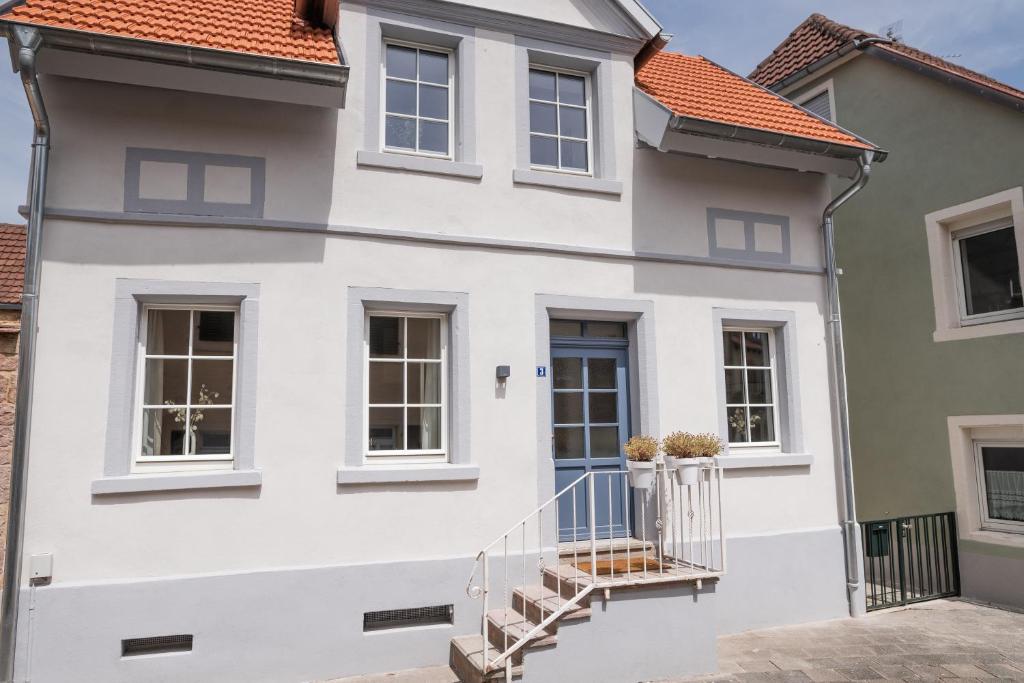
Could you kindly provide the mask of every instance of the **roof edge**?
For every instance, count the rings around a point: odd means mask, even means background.
[[[619,7],[632,22],[646,34],[649,39],[657,36],[663,29],[662,25],[652,13],[638,0],[614,0]]]
[[[45,47],[112,57],[129,58],[150,62],[291,81],[331,87],[344,87],[348,79],[349,67],[341,63],[333,64],[286,58],[149,40],[71,29],[50,27],[0,18],[0,35],[10,36],[9,26],[21,26],[38,31]]]

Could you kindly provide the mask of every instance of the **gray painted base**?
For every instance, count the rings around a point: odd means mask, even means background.
[[[30,651],[32,683],[64,682],[69,680],[144,683],[148,681],[231,681],[289,683],[447,664],[451,636],[479,633],[480,603],[465,596],[465,584],[473,563],[470,557],[439,560],[277,570],[230,574],[82,584],[56,584],[24,590],[18,658],[22,681]],[[714,670],[714,636],[753,628],[842,617],[846,611],[840,530],[828,530],[729,540],[729,571],[717,586],[706,584],[698,596],[692,587],[618,591],[605,607],[601,594],[594,595],[592,620],[561,628],[557,647],[526,655],[526,681],[568,680],[631,681]],[[454,603],[456,624],[363,633],[363,612]],[[194,634],[193,652],[121,658],[120,639],[174,634]],[[502,568],[491,564],[496,576]]]
[[[1011,558],[964,552],[959,554],[961,577],[961,592],[964,597],[1013,607],[1024,608],[1024,559]]]

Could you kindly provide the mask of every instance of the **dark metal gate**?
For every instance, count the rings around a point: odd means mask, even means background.
[[[865,522],[861,523],[864,549],[864,571],[866,603],[868,611],[957,595],[960,589],[955,513],[948,512]]]

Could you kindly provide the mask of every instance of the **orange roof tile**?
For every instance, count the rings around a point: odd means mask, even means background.
[[[26,252],[25,243],[26,235],[24,226],[7,224],[0,224],[0,304],[20,304],[23,288],[25,257]]]
[[[331,30],[313,27],[294,15],[294,0],[29,0],[15,7],[2,18],[7,21],[152,41],[280,58],[336,64],[340,61]]]
[[[785,99],[758,86],[700,56],[690,56],[664,51],[655,55],[636,74],[637,86],[666,106],[676,115],[700,119],[853,147],[872,149],[870,145],[837,127],[821,120]]]
[[[750,76],[752,80],[765,86],[770,87],[857,39],[881,37],[833,21],[816,12],[795,28],[779,46],[754,69]],[[904,56],[931,67],[973,82],[1010,96],[1024,100],[1024,92],[977,72],[952,63],[930,54],[899,42],[875,43],[874,47]]]

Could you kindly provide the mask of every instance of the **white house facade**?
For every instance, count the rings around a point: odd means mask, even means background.
[[[849,614],[841,468],[826,323],[829,317],[821,228],[829,175],[854,176],[873,146],[698,58],[661,53],[660,27],[636,2],[346,0],[339,6],[283,0],[235,17],[234,2],[207,3],[234,23],[220,46],[74,25],[87,3],[28,0],[1,17],[28,88],[37,82],[50,146],[39,235],[37,332],[25,470],[15,681],[298,681],[451,663],[466,680],[506,674],[527,680],[629,680],[716,671],[714,636]],[[679,430],[719,434],[729,446],[702,474],[699,535],[684,538],[686,489],[663,474],[651,493],[633,490],[621,445],[630,436]],[[628,568],[620,583],[563,594],[534,616],[512,593],[552,568],[605,558]],[[625,552],[654,555],[678,531],[680,540],[707,543],[703,571],[651,581],[665,566],[638,571]],[[686,112],[704,91],[752,113],[747,121]],[[522,615],[530,643],[509,652],[510,623]],[[294,23],[281,36],[265,36],[275,5]],[[476,660],[460,636],[489,639],[495,651]],[[506,613],[495,638],[482,601]],[[489,584],[482,583],[480,553],[489,561]]]

